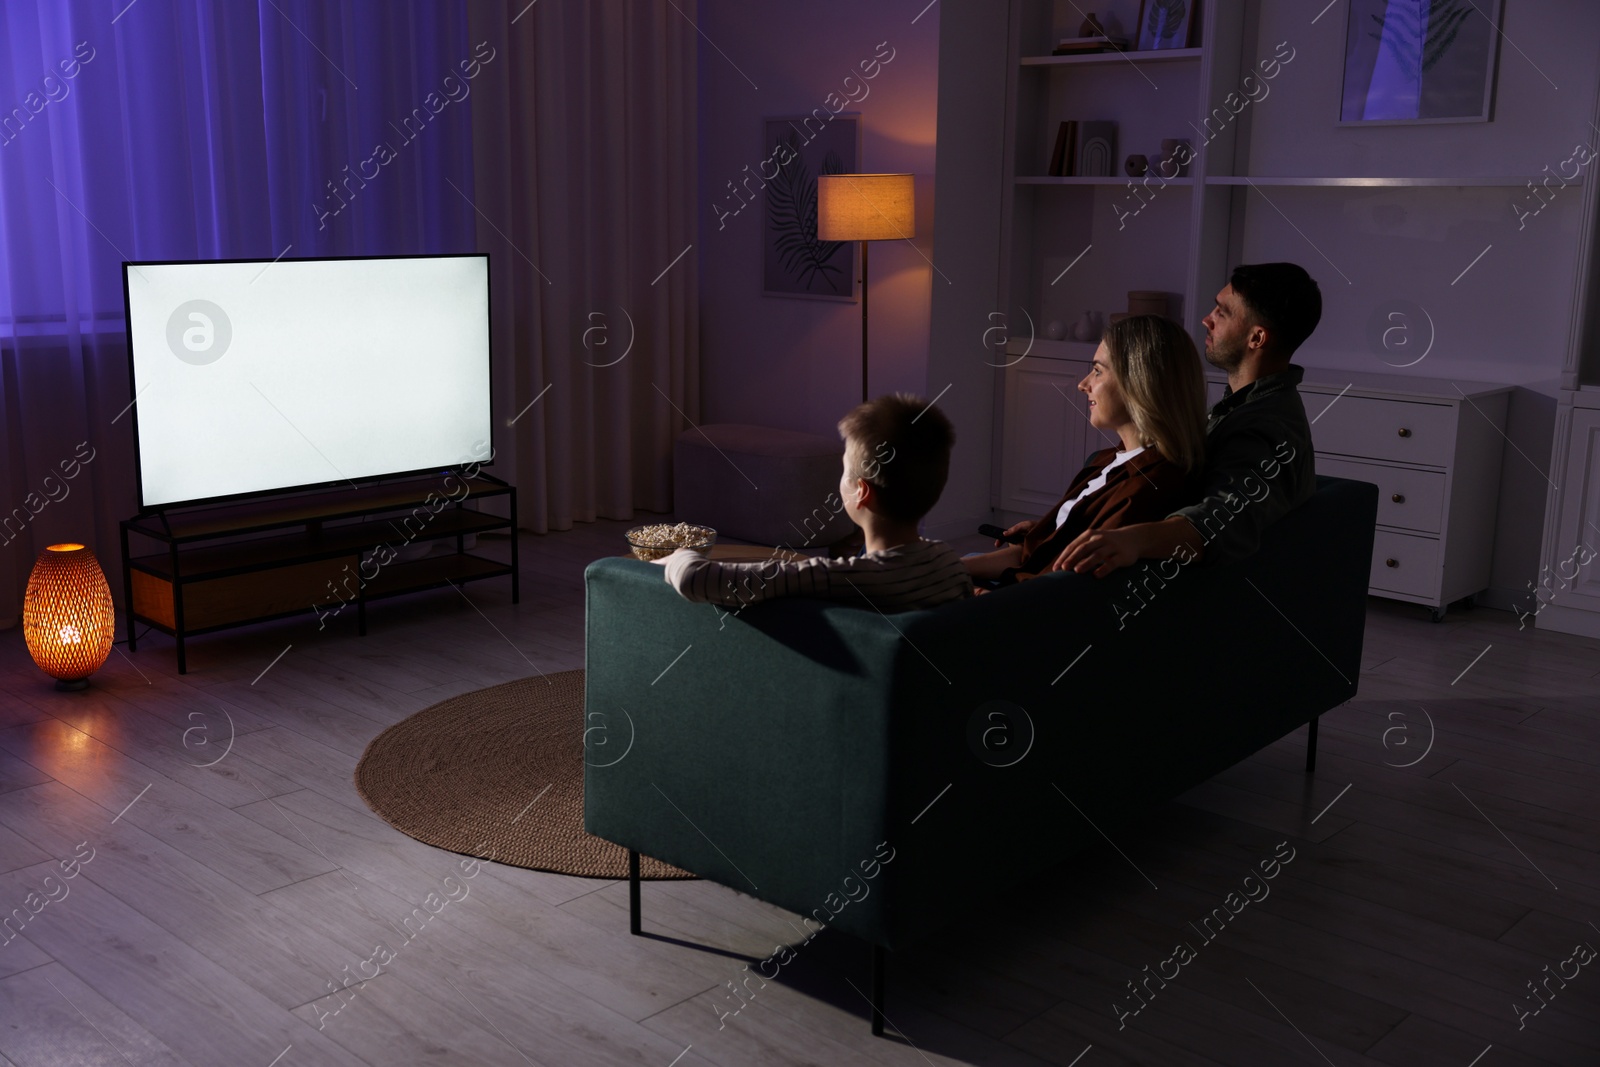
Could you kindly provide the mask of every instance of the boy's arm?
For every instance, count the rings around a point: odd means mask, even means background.
[[[741,607],[775,597],[792,596],[826,596],[828,591],[828,573],[822,559],[806,559],[796,562],[774,559],[757,563],[738,563],[714,561],[691,549],[680,549],[656,562],[664,567],[666,581],[688,600],[734,607]]]

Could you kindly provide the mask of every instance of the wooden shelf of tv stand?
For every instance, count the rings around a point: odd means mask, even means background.
[[[446,476],[438,475],[359,487],[345,487],[204,506],[190,510],[144,514],[123,523],[131,530],[164,541],[183,542],[252,533],[318,522],[329,522],[387,511],[410,508],[426,502],[430,493],[449,495],[452,503],[516,494],[513,487],[488,478],[455,479],[468,490],[466,495],[444,486]]]
[[[360,633],[365,634],[366,602],[444,585],[511,576],[513,604],[519,600],[515,488],[487,478],[455,480],[447,490],[440,476],[268,498],[135,517],[122,523],[125,607],[131,652],[136,650],[135,628],[142,623],[176,638],[179,672],[186,673],[186,637],[271,619],[308,615],[326,620],[328,611],[351,607]],[[374,549],[445,541],[455,538],[456,552],[362,568],[361,560]],[[510,563],[467,553],[464,537],[494,530],[512,531]],[[499,495],[510,498],[511,519],[463,506]],[[163,551],[135,556],[129,551],[130,533],[161,543]],[[447,492],[455,496],[434,512],[428,501],[437,507]]]

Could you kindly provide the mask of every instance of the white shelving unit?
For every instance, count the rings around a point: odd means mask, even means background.
[[[1207,185],[1232,186],[1355,188],[1523,188],[1529,179],[1525,177],[1486,176],[1482,177],[1321,177],[1265,175],[1235,176],[1219,175],[1204,178]],[[1568,185],[1582,185],[1582,174],[1569,181]]]
[[[1299,361],[1327,367],[1329,380],[1357,367],[1382,372],[1396,365],[1368,351],[1368,319],[1387,299],[1417,290],[1440,321],[1477,325],[1463,337],[1479,362],[1459,378],[1487,379],[1501,432],[1509,427],[1511,386],[1493,380],[1492,354],[1528,342],[1517,315],[1488,315],[1491,297],[1469,273],[1492,248],[1506,249],[1492,297],[1542,325],[1554,319],[1576,266],[1569,234],[1578,227],[1592,245],[1595,186],[1586,173],[1567,180],[1533,236],[1522,235],[1512,204],[1531,180],[1504,146],[1530,136],[1532,104],[1513,100],[1494,126],[1345,128],[1336,126],[1338,26],[1311,38],[1295,5],[1279,1],[1201,4],[1195,47],[1169,51],[1055,57],[1046,54],[1058,38],[1073,35],[1084,12],[1069,0],[1010,0],[998,300],[1015,332],[1026,311],[1036,337],[1011,337],[994,392],[992,505],[1007,514],[1033,510],[1055,470],[1076,471],[1072,449],[1097,446],[1076,427],[1071,391],[1093,347],[1043,339],[1047,323],[1071,327],[1088,310],[1104,316],[1123,309],[1130,289],[1173,293],[1170,311],[1201,342],[1201,321],[1235,263],[1287,259],[1303,263],[1320,282],[1326,302],[1323,323]],[[1458,510],[1443,511],[1440,529],[1427,531],[1451,558],[1448,580],[1395,591],[1394,567],[1375,578],[1372,590],[1440,609],[1464,582],[1487,582],[1498,507],[1496,473],[1472,460],[1472,533],[1451,526],[1466,521]],[[1138,152],[1155,160],[1163,138],[1187,138],[1195,154],[1186,175],[1169,178],[1045,176],[1057,125],[1064,119],[1117,121],[1116,160]],[[1600,541],[1600,436],[1581,432],[1600,416],[1600,389],[1577,396],[1566,419],[1575,436],[1561,458],[1595,485],[1582,506],[1552,497],[1550,509],[1575,536],[1580,517],[1594,524],[1592,546]],[[1218,108],[1267,57],[1290,54],[1268,96],[1234,112]],[[1139,0],[1098,0],[1096,12],[1130,30],[1139,16]],[[1388,463],[1375,426],[1373,449],[1328,463]],[[1600,357],[1582,374],[1573,358],[1570,383],[1600,385]],[[1439,400],[1419,381],[1416,405]],[[1437,373],[1436,364],[1391,375]],[[1471,417],[1461,416],[1460,432],[1472,435]],[[1589,591],[1600,608],[1600,581]]]

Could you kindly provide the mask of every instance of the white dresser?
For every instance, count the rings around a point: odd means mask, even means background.
[[[1334,370],[1308,366],[1300,390],[1311,425],[1317,474],[1371,482],[1379,487],[1378,521],[1369,589],[1370,594],[1428,606],[1434,621],[1441,621],[1448,604],[1484,590],[1489,584],[1508,405],[1513,386]],[[1208,372],[1208,399],[1220,399],[1225,379],[1216,371]]]

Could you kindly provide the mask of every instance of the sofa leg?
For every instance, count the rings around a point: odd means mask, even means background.
[[[640,896],[640,858],[638,852],[630,849],[628,853],[629,889],[630,933],[637,936],[642,933],[641,901]]]
[[[1318,738],[1318,724],[1320,715],[1309,721],[1308,728],[1308,745],[1306,763],[1306,774],[1314,773]]]
[[[875,943],[872,947],[872,967],[871,988],[872,1016],[871,1031],[873,1036],[882,1036],[884,1032],[884,1007],[888,950],[882,946]]]

